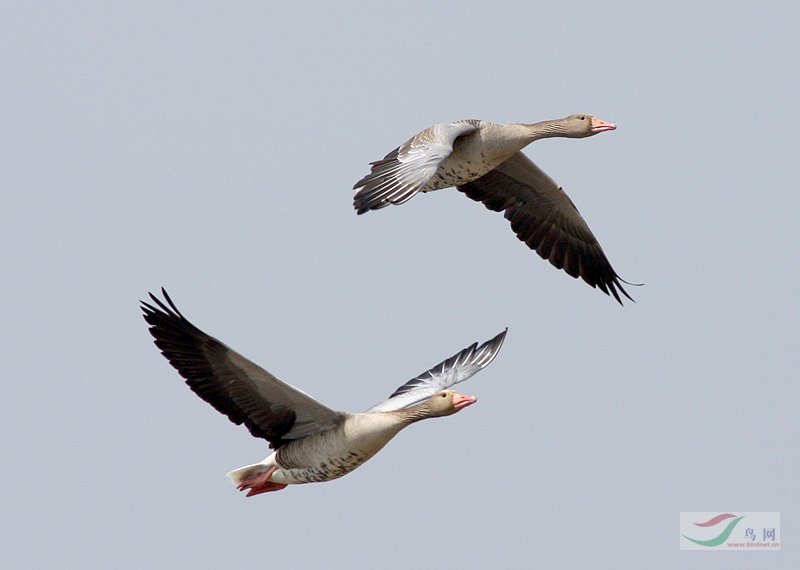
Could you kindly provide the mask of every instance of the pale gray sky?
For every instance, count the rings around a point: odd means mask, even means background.
[[[19,568],[268,567],[421,568],[798,568],[798,421],[799,314],[797,105],[800,8],[794,3],[618,2],[592,8],[564,3],[315,3],[260,2],[8,3],[0,24],[0,169],[4,188],[0,210],[5,404],[0,420],[3,566]],[[338,481],[244,499],[225,478],[226,471],[265,457],[267,447],[193,395],[153,346],[136,301],[163,284],[194,323],[332,407],[359,411],[387,396],[396,386],[475,340],[485,341],[508,325],[508,338],[497,360],[463,387],[480,402],[454,417],[412,425],[366,466]],[[404,206],[355,216],[351,188],[374,160],[429,124],[469,117],[506,122],[531,122],[585,111],[618,124],[618,131],[583,140],[545,140],[526,152],[570,193],[622,277],[647,284],[630,290],[638,302],[624,307],[553,269],[515,239],[504,219],[452,190],[416,197]],[[781,511],[786,538],[781,552],[679,552],[679,511]]]

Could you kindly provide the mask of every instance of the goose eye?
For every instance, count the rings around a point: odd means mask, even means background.
[[[580,116],[580,120],[583,120],[581,121],[585,120],[585,116]]]

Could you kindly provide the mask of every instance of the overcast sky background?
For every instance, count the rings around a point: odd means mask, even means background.
[[[409,1],[390,4],[250,2],[159,2],[7,3],[0,24],[0,171],[2,183],[0,222],[4,407],[0,416],[3,567],[150,567],[553,568],[799,568],[798,368],[800,364],[798,177],[799,8],[796,3],[617,2],[597,7],[535,3],[438,3]],[[461,387],[480,402],[457,416],[413,425],[366,465],[341,480],[244,499],[224,473],[267,456],[267,446],[196,398],[153,346],[136,302],[163,285],[192,322],[333,408],[360,411],[389,395],[397,386],[465,346],[510,328],[498,360]],[[431,123],[467,118],[506,122],[533,122],[585,111],[618,124],[618,130],[582,140],[545,140],[525,151],[570,193],[622,278],[647,285],[628,289],[638,302],[624,306],[554,269],[516,240],[503,218],[450,189],[356,217],[350,188],[373,161]],[[679,511],[780,511],[786,536],[780,552],[714,553],[679,550]]]

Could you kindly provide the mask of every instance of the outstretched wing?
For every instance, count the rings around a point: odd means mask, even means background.
[[[402,385],[386,400],[370,408],[366,412],[381,412],[402,409],[419,403],[437,392],[448,388],[469,378],[492,362],[500,350],[507,333],[507,329],[478,347],[477,342]]]
[[[157,346],[194,392],[237,425],[244,424],[253,436],[265,439],[275,448],[290,440],[335,427],[345,416],[318,402],[300,390],[282,382],[266,371],[193,325],[181,314],[164,289],[161,290],[167,305],[151,293],[150,296],[155,305],[141,301],[144,317]]]
[[[587,283],[614,297],[622,305],[618,291],[633,302],[622,285],[623,280],[616,273],[587,224],[563,189],[522,153],[518,152],[487,174],[469,183],[459,186],[459,190],[475,201],[480,201],[490,210],[503,211],[517,237],[557,268],[561,269],[574,278],[581,277]]]
[[[424,130],[399,147],[388,154],[383,159],[371,163],[371,172],[355,184],[353,189],[359,189],[354,198],[354,206],[358,214],[375,209],[379,209],[392,204],[401,204],[407,201],[423,188],[434,175],[442,161],[452,153],[454,141],[460,136],[474,131],[478,128],[473,121],[464,120],[451,123],[441,123]]]

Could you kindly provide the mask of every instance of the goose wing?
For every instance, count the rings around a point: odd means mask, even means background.
[[[477,342],[468,347],[423,373],[410,380],[401,386],[387,399],[370,408],[366,412],[381,412],[402,409],[418,403],[438,392],[466,380],[491,363],[499,352],[507,333],[507,329],[479,346]]]
[[[481,201],[490,211],[503,211],[517,237],[553,265],[575,278],[580,277],[587,283],[614,297],[621,304],[620,292],[629,299],[633,300],[621,285],[623,281],[614,270],[594,235],[572,201],[559,185],[522,153],[518,152],[487,174],[469,183],[459,186],[459,190],[475,201]]]
[[[279,380],[271,374],[190,323],[179,311],[164,289],[162,290],[166,304],[151,293],[152,304],[141,301],[141,307],[156,345],[194,392],[237,425],[244,424],[253,436],[266,439],[275,449],[286,442],[335,427],[345,417],[342,413],[330,409],[298,389]]]
[[[459,137],[477,130],[476,121],[464,120],[450,123],[440,123],[426,129],[416,135],[380,160],[371,163],[371,172],[355,184],[353,189],[359,189],[354,198],[354,206],[358,214],[375,209],[379,209],[392,204],[402,204],[410,199],[427,184],[434,175],[442,161],[452,153],[454,141]]]

